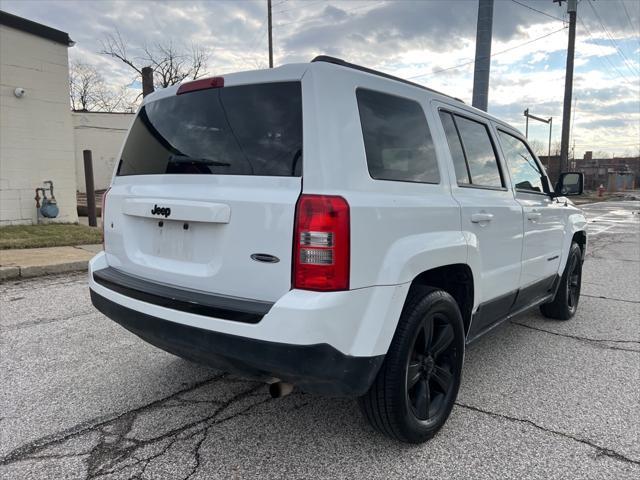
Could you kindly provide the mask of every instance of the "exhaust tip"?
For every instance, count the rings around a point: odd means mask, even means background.
[[[294,386],[291,384],[283,382],[276,382],[269,385],[269,393],[271,397],[275,399],[277,398],[281,398],[290,394],[293,390]]]

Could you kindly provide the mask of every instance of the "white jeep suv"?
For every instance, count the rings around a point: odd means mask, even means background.
[[[146,97],[131,127],[103,207],[105,247],[90,263],[89,281],[92,301],[98,310],[153,345],[184,358],[257,379],[276,381],[314,393],[358,397],[362,412],[377,430],[401,441],[420,442],[432,437],[449,416],[459,388],[465,345],[503,321],[537,305],[545,316],[565,320],[574,315],[579,299],[582,264],[586,250],[585,215],[564,197],[582,192],[581,174],[561,174],[554,193],[544,169],[518,130],[449,96],[385,74],[323,55],[313,62],[197,80],[156,92]]]

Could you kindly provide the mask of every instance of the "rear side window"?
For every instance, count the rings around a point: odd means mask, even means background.
[[[425,183],[439,183],[440,179],[433,142],[423,110],[417,102],[407,99],[366,89],[358,89],[356,93],[368,167],[370,176],[375,179]]]
[[[187,174],[217,174],[271,176],[300,176],[302,161],[302,113],[301,90],[299,81],[278,83],[259,84],[203,90],[169,97],[152,102],[141,108],[125,144],[116,175]]]
[[[440,116],[449,147],[455,170],[457,182],[459,184],[470,184],[471,182],[465,159],[464,153],[460,139],[451,113],[443,111],[440,111]]]
[[[498,135],[504,154],[505,159],[511,175],[513,183],[516,189],[526,191],[540,193],[544,193],[541,177],[542,173],[533,156],[523,141],[509,134],[499,130]]]

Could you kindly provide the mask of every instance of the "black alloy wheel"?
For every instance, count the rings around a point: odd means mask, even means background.
[[[580,297],[583,259],[583,253],[581,247],[575,242],[571,245],[566,265],[555,295],[552,301],[540,306],[540,311],[545,317],[560,320],[568,320],[574,316],[577,310]]]
[[[383,364],[368,392],[358,399],[360,409],[373,428],[387,436],[407,443],[421,443],[433,437],[445,423],[454,405],[460,383],[465,342],[464,324],[457,302],[449,293],[436,288],[424,286],[413,286],[408,296]]]
[[[454,329],[447,317],[439,312],[425,318],[416,333],[410,355],[408,359],[406,381],[407,401],[411,411],[417,420],[433,424],[441,416],[447,404],[447,399],[451,397],[454,385],[454,375],[452,368],[458,355],[454,343]]]
[[[567,305],[569,310],[574,314],[577,308],[580,295],[582,270],[581,265],[581,260],[577,255],[573,255],[569,260],[570,262],[568,266],[567,297]]]

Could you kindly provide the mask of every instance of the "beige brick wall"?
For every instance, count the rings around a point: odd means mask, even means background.
[[[95,190],[106,189],[110,183],[115,166],[127,132],[135,114],[125,113],[110,113],[72,112],[72,118],[74,129],[77,187],[80,192],[86,192],[86,186],[84,174],[83,150],[87,149],[92,151]]]
[[[77,222],[76,203],[76,165],[74,153],[73,130],[69,103],[68,50],[66,46],[0,24],[0,225],[35,223],[37,219],[34,199],[36,187],[41,187],[44,180],[53,180],[60,213],[56,221],[65,222]],[[25,88],[25,94],[21,99],[14,96],[15,87]]]

